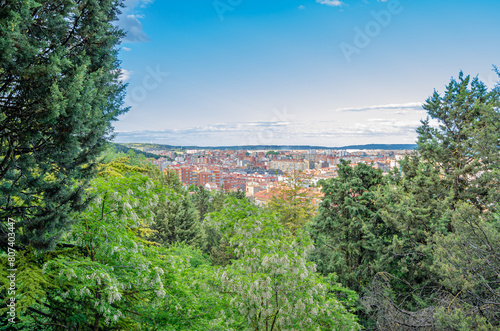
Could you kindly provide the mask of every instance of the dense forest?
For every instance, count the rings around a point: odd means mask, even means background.
[[[122,34],[113,24],[119,9],[117,1],[27,1],[0,1],[0,221],[0,297],[0,329],[5,330],[457,330],[499,330],[500,324],[500,88],[488,89],[483,82],[461,73],[450,81],[443,93],[435,92],[423,103],[429,117],[419,126],[417,148],[387,175],[367,164],[340,163],[337,177],[321,182],[323,197],[318,207],[301,191],[301,173],[292,174],[266,207],[257,207],[240,192],[210,192],[201,187],[184,188],[174,172],[162,172],[140,155],[111,149],[112,121],[128,110],[122,106],[125,86],[118,81],[117,45]]]

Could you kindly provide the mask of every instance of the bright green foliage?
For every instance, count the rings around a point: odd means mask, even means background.
[[[277,214],[280,222],[284,225],[293,233],[295,233],[304,227],[305,224],[311,221],[317,208],[313,203],[313,198],[311,191],[306,189],[304,183],[306,179],[303,173],[299,172],[294,172],[288,176],[284,183],[273,188],[273,191],[277,193],[271,198],[268,204],[268,208]]]
[[[29,244],[37,248],[52,247],[71,220],[67,215],[76,210],[82,211],[85,206],[84,187],[95,171],[95,159],[104,149],[112,129],[111,122],[124,112],[122,105],[124,86],[118,81],[119,65],[117,58],[117,45],[122,34],[112,23],[117,18],[118,0],[95,1],[91,0],[76,1],[72,0],[10,0],[0,2],[0,219],[3,227],[7,216],[16,219],[19,225],[18,245]],[[0,240],[5,246],[5,232],[1,230]]]
[[[109,162],[115,159],[128,156],[133,156],[131,155],[132,151],[135,155],[135,158],[138,162],[145,161],[148,159],[153,159],[157,160],[165,156],[163,156],[141,151],[133,148],[126,147],[125,145],[114,143],[109,143],[107,149],[102,153],[101,157],[104,162]],[[132,162],[136,160],[131,160]]]
[[[311,232],[317,247],[310,257],[318,264],[318,270],[324,274],[335,273],[343,285],[359,292],[370,281],[375,272],[373,264],[377,257],[383,249],[384,241],[388,236],[388,230],[380,218],[376,204],[376,192],[382,182],[382,172],[366,164],[360,164],[354,168],[347,162],[343,161],[339,166],[338,177],[325,181],[322,190],[325,195],[320,205],[318,213],[311,226]]]
[[[130,157],[123,157],[115,159],[109,163],[100,165],[98,172],[98,175],[102,177],[117,177],[121,178],[127,173],[135,172],[140,173],[146,173],[148,170],[142,167],[130,164]]]
[[[136,311],[142,315],[136,315],[135,319],[140,321],[140,330],[162,330],[166,331],[175,330],[203,330],[226,331],[225,324],[226,317],[224,312],[228,307],[229,301],[221,295],[214,294],[212,288],[220,283],[214,278],[215,274],[213,269],[200,250],[184,245],[174,245],[166,250],[158,249],[162,261],[171,261],[175,263],[164,276],[169,285],[165,287],[166,292],[165,299],[160,301],[157,305],[153,305],[148,301],[141,302]]]
[[[246,199],[245,192],[239,189],[236,191],[231,191],[227,192],[223,190],[217,191],[211,191],[207,190],[202,186],[196,186],[192,185],[189,189],[190,192],[193,192],[191,197],[198,211],[200,216],[200,220],[204,220],[205,217],[208,213],[221,211],[224,206],[225,201],[229,197],[233,197],[239,199]]]
[[[231,321],[244,330],[354,330],[359,329],[356,319],[330,291],[328,284],[322,277],[315,273],[316,268],[314,264],[306,261],[306,257],[312,246],[307,234],[301,231],[294,236],[279,223],[276,215],[259,209],[248,202],[232,199],[222,212],[210,215],[210,222],[230,244],[238,258],[231,264],[220,270],[221,290],[231,301],[232,310],[227,310],[229,326]]]
[[[148,300],[152,306],[156,304],[166,295],[163,277],[166,271],[165,263],[160,263],[154,253],[154,247],[137,236],[152,223],[153,217],[150,207],[158,203],[159,198],[153,184],[146,176],[137,174],[130,176],[110,179],[102,178],[94,180],[92,190],[98,196],[90,205],[87,211],[79,215],[79,219],[66,239],[85,250],[84,256],[74,256],[60,257],[50,260],[44,267],[44,272],[52,276],[59,289],[60,306],[67,302],[79,302],[82,310],[67,309],[63,317],[52,310],[51,315],[55,321],[62,319],[67,323],[78,314],[83,314],[80,324],[101,326],[114,325],[123,320],[127,314],[124,309],[139,300]]]
[[[202,186],[197,187],[193,185],[190,189],[192,193],[191,197],[200,215],[200,220],[203,222],[205,218],[209,213],[221,211],[224,207],[226,200],[230,197],[234,197],[238,199],[246,199],[244,192],[240,190],[227,192],[223,190],[211,192],[207,190]],[[224,266],[230,263],[230,260],[235,258],[235,257],[227,243],[227,242],[220,240],[222,239],[220,233],[205,224],[202,231],[203,235],[200,246],[206,254],[208,254],[213,265],[217,265]]]
[[[227,303],[219,297],[213,296],[207,284],[214,274],[199,250],[184,246],[173,246],[168,249],[146,240],[154,232],[151,228],[154,218],[153,211],[162,199],[178,193],[151,178],[155,175],[129,165],[115,162],[109,165],[110,171],[103,170],[100,177],[92,181],[91,193],[95,198],[84,213],[78,214],[78,221],[64,238],[64,247],[38,255],[30,251],[19,256],[19,263],[23,263],[18,275],[19,328],[35,329],[44,324],[47,330],[70,329],[115,330],[167,330],[205,329],[221,330],[221,312]],[[3,277],[0,289],[4,294],[6,284]],[[109,176],[110,172],[119,175]]]
[[[27,309],[35,304],[37,299],[46,295],[46,291],[52,290],[55,286],[47,275],[44,275],[41,268],[37,264],[39,257],[34,249],[19,252],[15,255],[17,268],[16,273],[16,313],[21,314],[25,313]],[[10,284],[8,277],[11,273],[5,268],[0,268],[0,292],[4,298],[9,298],[8,291]],[[8,257],[4,255],[0,257],[0,261],[4,266],[8,265]],[[0,316],[6,316],[7,306],[0,307]],[[73,249],[65,249],[60,251],[62,255],[69,252]]]

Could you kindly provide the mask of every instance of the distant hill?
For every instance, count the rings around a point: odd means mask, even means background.
[[[369,144],[365,145],[352,145],[343,147],[335,148],[332,149],[339,149],[343,150],[350,149],[356,149],[377,150],[413,150],[418,146],[415,144]]]
[[[137,155],[143,155],[147,158],[151,158],[158,159],[162,157],[158,155],[146,152],[144,152],[138,149],[125,146],[124,144],[110,143],[112,144],[110,144],[117,153],[122,152],[126,154],[131,150]]]
[[[231,150],[310,150],[308,149],[317,150],[345,150],[349,149],[384,150],[412,150],[416,148],[417,144],[378,144],[356,145],[352,145],[340,147],[311,146],[309,145],[250,145],[228,146],[214,146],[210,147],[190,146],[178,146],[144,143],[126,143],[122,144],[114,144],[117,145],[122,145],[137,150],[149,149],[156,150],[182,150],[197,149],[201,150],[208,149]]]

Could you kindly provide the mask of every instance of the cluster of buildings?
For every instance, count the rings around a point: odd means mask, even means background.
[[[320,190],[315,187],[321,179],[326,179],[335,177],[337,173],[337,167],[341,160],[348,160],[354,165],[361,163],[367,163],[386,172],[397,165],[397,161],[411,151],[361,150],[292,150],[270,151],[226,150],[199,150],[165,151],[149,150],[143,150],[163,157],[151,161],[164,171],[175,171],[186,188],[192,185],[204,187],[209,190],[244,190],[247,196],[252,197],[259,203],[265,203],[273,194],[273,189],[290,174],[299,171],[304,175],[304,187],[310,190],[312,194],[320,194]]]

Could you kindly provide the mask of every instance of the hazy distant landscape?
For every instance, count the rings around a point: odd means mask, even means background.
[[[357,145],[338,147],[312,146],[302,145],[298,146],[288,145],[263,145],[241,146],[213,146],[209,147],[191,146],[175,146],[154,144],[134,143],[113,144],[115,145],[121,145],[136,149],[167,150],[171,150],[184,149],[189,150],[193,149],[198,150],[206,149],[223,150],[329,150],[345,150],[349,149],[370,150],[412,150],[418,145],[412,144],[379,144]]]

